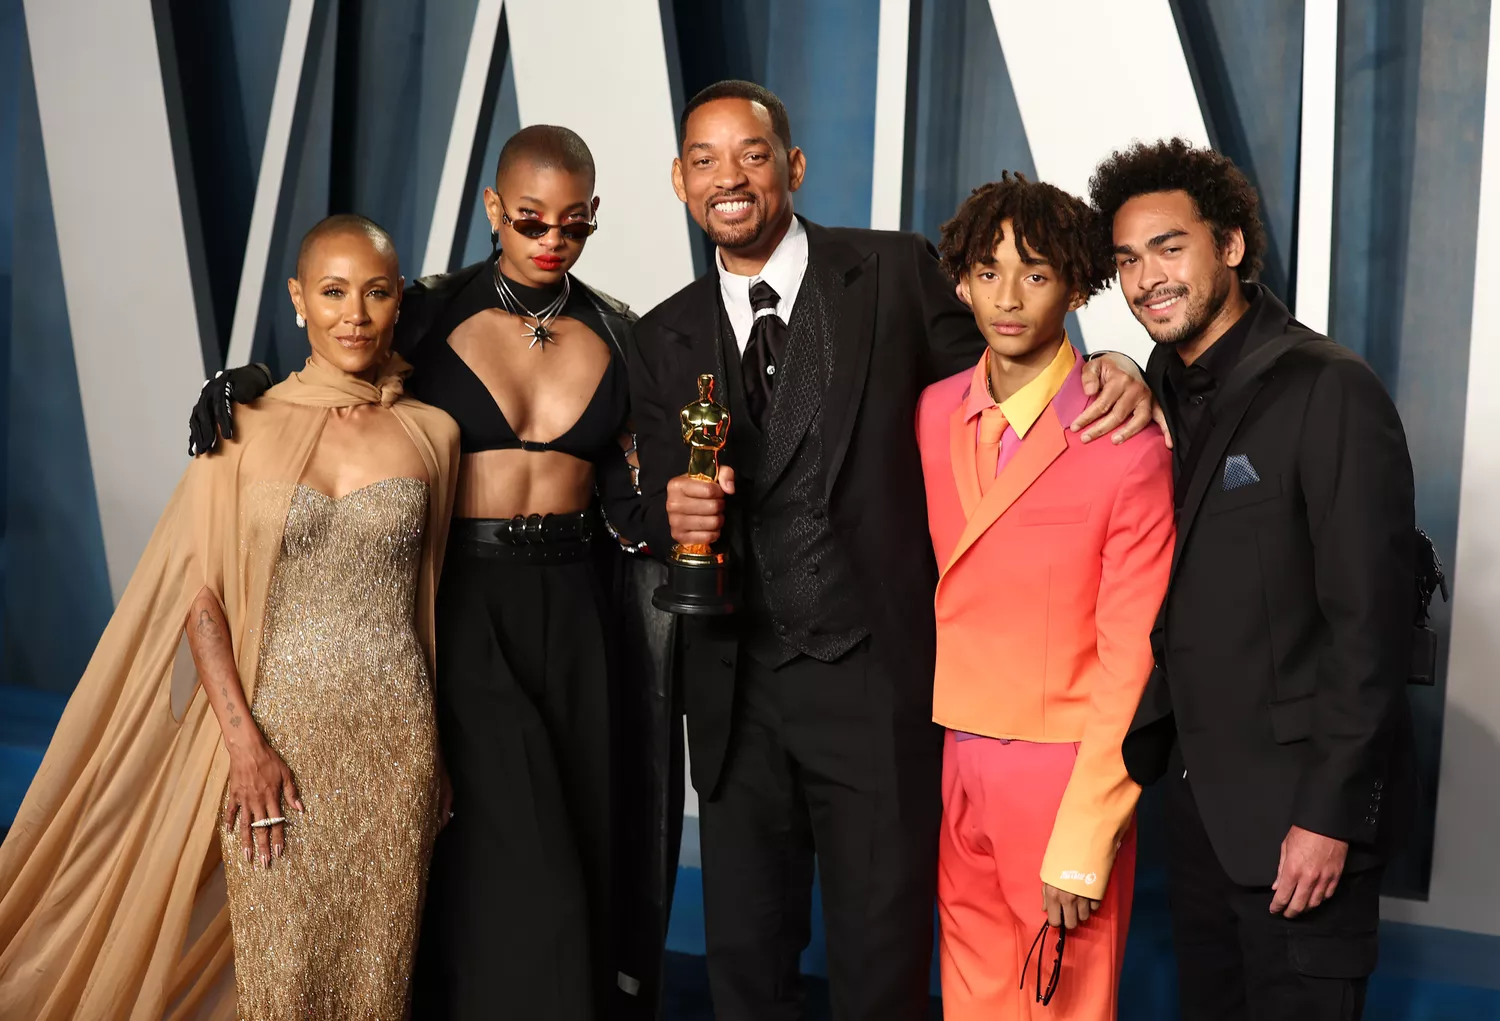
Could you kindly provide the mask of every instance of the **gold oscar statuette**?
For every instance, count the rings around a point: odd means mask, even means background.
[[[723,615],[733,612],[733,600],[729,591],[726,555],[711,545],[674,543],[669,559],[669,581],[653,593],[653,604],[666,612],[695,615]],[[687,473],[690,478],[708,482],[717,482],[719,453],[726,443],[730,421],[729,410],[713,398],[717,380],[711,373],[698,376],[699,398],[681,409],[680,418],[682,437],[690,452]]]

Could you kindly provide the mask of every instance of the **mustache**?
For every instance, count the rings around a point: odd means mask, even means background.
[[[1134,300],[1133,304],[1140,307],[1173,298],[1179,298],[1188,295],[1188,289],[1185,285],[1172,288],[1159,289],[1143,297]]]

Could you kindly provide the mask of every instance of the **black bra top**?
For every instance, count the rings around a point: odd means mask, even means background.
[[[629,389],[624,363],[600,315],[581,286],[574,285],[561,315],[577,320],[594,332],[609,349],[611,361],[583,413],[563,435],[543,440],[519,438],[482,380],[447,342],[455,327],[482,311],[502,307],[493,280],[493,264],[479,273],[453,297],[451,306],[438,316],[431,333],[421,339],[409,359],[415,369],[407,387],[415,397],[448,413],[460,425],[462,453],[507,449],[560,452],[592,462],[607,454],[621,455],[618,439],[628,415]],[[562,288],[538,289],[507,280],[512,290],[527,308],[541,309],[554,300]]]

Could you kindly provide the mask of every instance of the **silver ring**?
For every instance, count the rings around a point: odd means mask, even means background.
[[[286,822],[285,817],[278,816],[257,821],[251,823],[251,828],[268,828],[272,826]]]

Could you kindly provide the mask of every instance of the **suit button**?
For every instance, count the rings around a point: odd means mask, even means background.
[[[750,521],[753,527],[760,527],[762,523],[762,517],[759,513],[751,514]]]
[[[774,579],[774,572],[768,568],[763,570],[762,575],[763,579],[768,582]]]
[[[1383,790],[1383,780],[1376,780],[1373,785],[1374,790],[1378,792]]]
[[[1372,815],[1367,817],[1365,821],[1368,825],[1372,826],[1376,825],[1377,821],[1375,816]]]
[[[809,563],[806,568],[806,572],[811,575],[816,575],[819,571],[819,565],[816,563]]]
[[[826,517],[826,512],[824,508],[819,507],[812,510],[812,517],[816,519],[821,520]]]
[[[788,629],[786,625],[781,623],[776,624],[774,629],[776,634],[782,636],[786,635]]]

